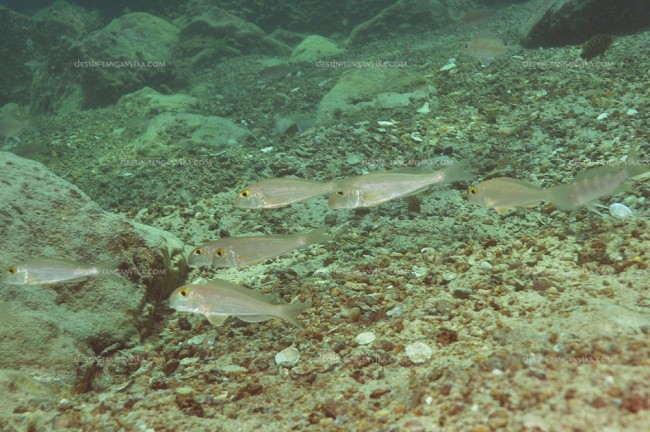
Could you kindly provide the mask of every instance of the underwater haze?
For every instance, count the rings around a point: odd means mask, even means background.
[[[297,0],[50,0],[30,1],[0,0],[0,402],[0,431],[366,431],[371,432],[504,431],[650,431],[650,208],[650,56],[650,4],[645,0],[357,0],[335,1]]]

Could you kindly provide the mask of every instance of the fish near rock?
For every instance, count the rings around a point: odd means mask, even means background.
[[[611,46],[616,37],[611,35],[603,34],[593,36],[582,45],[582,51],[580,55],[581,58],[587,61],[589,61],[595,57],[604,55],[605,51]]]
[[[230,316],[234,316],[245,322],[253,323],[265,321],[275,317],[281,319],[299,327],[295,317],[311,306],[310,302],[287,304],[273,304],[270,298],[251,289],[222,280],[216,279],[204,284],[190,284],[179,287],[170,296],[170,307],[178,311],[202,314],[215,326],[220,326]]]
[[[465,44],[462,51],[465,54],[479,59],[483,67],[487,66],[495,59],[507,56],[513,52],[513,48],[506,45],[500,38],[490,31],[482,30],[477,33],[472,40]]]
[[[81,281],[93,277],[102,277],[115,278],[119,277],[119,265],[121,261],[98,265],[90,265],[70,260],[54,258],[41,257],[27,260],[17,265],[11,265],[6,268],[0,282],[10,285],[47,285],[61,283],[68,283]]]
[[[194,249],[189,255],[188,262],[189,266],[211,266],[220,268],[245,266],[255,264],[270,258],[276,257],[295,249],[307,247],[313,244],[330,241],[326,226],[314,230],[287,235],[272,235],[229,237],[215,240],[204,244]]]

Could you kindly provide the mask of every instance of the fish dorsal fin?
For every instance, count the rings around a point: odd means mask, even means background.
[[[216,285],[221,288],[233,292],[235,292],[266,303],[273,303],[272,299],[265,295],[259,293],[252,289],[237,285],[231,283],[224,280],[215,279],[210,281],[210,283]]]
[[[264,315],[248,315],[244,316],[237,316],[237,318],[245,322],[251,323],[255,323],[265,321],[273,318],[272,316]]]
[[[587,170],[576,175],[573,181],[580,181],[600,176],[608,174],[612,174],[621,171],[621,167],[609,166],[597,166],[599,167],[594,167]]]
[[[205,314],[205,316],[212,325],[216,327],[221,326],[225,321],[228,317],[228,315],[214,314]]]

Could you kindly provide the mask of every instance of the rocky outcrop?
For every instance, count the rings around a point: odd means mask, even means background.
[[[90,264],[119,260],[120,277],[90,279],[80,282],[52,285],[7,285],[0,282],[4,300],[0,330],[0,368],[20,369],[48,368],[73,376],[80,363],[93,363],[78,360],[110,355],[112,351],[126,345],[128,341],[151,332],[156,306],[183,282],[187,274],[183,242],[167,232],[127,220],[121,216],[105,212],[76,187],[51,173],[42,164],[0,151],[1,186],[0,191],[0,260],[3,264],[3,270],[26,259],[43,256],[70,259]]]
[[[557,0],[553,1],[540,1],[538,6],[524,26],[523,33],[522,45],[531,48],[559,46],[574,44],[581,44],[591,37],[598,34],[610,34],[614,35],[631,34],[650,26],[650,2],[643,0],[614,1],[608,0]]]

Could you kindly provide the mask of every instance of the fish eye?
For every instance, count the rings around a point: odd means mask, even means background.
[[[477,192],[477,188],[475,187],[473,187],[469,189],[469,193],[473,195],[475,195]]]
[[[218,248],[220,249],[215,250],[214,254],[218,257],[222,257],[224,254],[224,249],[222,248]]]
[[[7,268],[7,271],[11,274],[15,274],[17,270],[18,269],[14,266],[11,266]]]
[[[201,255],[203,251],[203,249],[201,248],[197,248],[196,250],[195,248],[194,254],[197,255]]]
[[[239,196],[243,198],[246,198],[250,196],[250,190],[246,189],[239,193]]]
[[[189,291],[186,289],[182,289],[179,291],[179,295],[181,295],[183,297],[187,297],[189,295]]]

